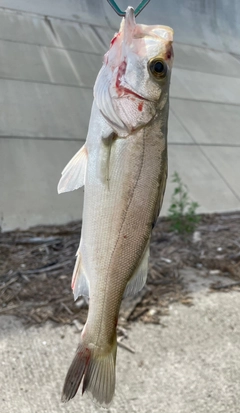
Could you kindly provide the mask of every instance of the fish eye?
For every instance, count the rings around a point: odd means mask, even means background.
[[[162,79],[166,76],[167,72],[167,65],[164,60],[155,58],[149,61],[148,67],[152,75],[158,80]]]

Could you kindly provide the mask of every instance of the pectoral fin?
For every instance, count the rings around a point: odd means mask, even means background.
[[[150,254],[149,247],[149,243],[151,242],[148,242],[142,257],[139,264],[131,278],[128,283],[125,289],[125,291],[123,297],[134,295],[140,291],[144,286],[146,282],[148,272],[148,268],[149,252]]]
[[[85,184],[85,179],[87,164],[87,150],[84,144],[83,147],[77,152],[66,166],[62,172],[62,176],[59,182],[58,187],[58,193],[62,193],[72,191],[79,188]]]

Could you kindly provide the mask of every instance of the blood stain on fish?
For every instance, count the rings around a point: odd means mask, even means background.
[[[139,99],[143,99],[142,96],[127,88],[122,86],[121,83],[122,78],[126,71],[127,64],[124,60],[119,66],[116,79],[116,90],[118,94],[119,97],[125,95],[131,95],[138,98]],[[140,111],[143,109],[139,109]]]
[[[171,45],[171,48],[167,50],[165,57],[165,58],[169,60],[170,59],[172,58],[170,57],[174,57],[173,49]]]
[[[143,109],[143,102],[140,102],[138,105],[138,111],[140,111],[140,113]]]
[[[110,43],[110,47],[112,47],[115,42],[116,41],[120,34],[121,33],[117,33],[112,39]]]

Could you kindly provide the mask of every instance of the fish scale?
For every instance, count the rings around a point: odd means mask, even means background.
[[[106,55],[94,87],[94,99],[86,143],[64,169],[58,188],[59,192],[66,192],[85,185],[82,232],[72,282],[75,300],[80,294],[89,296],[89,308],[87,320],[80,337],[80,343],[65,380],[63,391],[62,400],[67,401],[74,397],[81,382],[83,382],[82,392],[88,391],[100,405],[108,406],[113,397],[115,389],[115,367],[117,347],[116,330],[119,311],[123,296],[136,294],[145,285],[148,268],[149,246],[151,232],[160,211],[165,190],[167,175],[167,127],[169,107],[169,90],[171,70],[173,61],[172,44],[173,30],[165,26],[148,26],[136,24],[133,9],[129,6],[118,33],[114,38]]]

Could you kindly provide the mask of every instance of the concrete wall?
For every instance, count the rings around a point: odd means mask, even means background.
[[[171,0],[165,1],[155,0],[151,0],[138,19],[143,21],[147,24],[165,24],[174,28],[177,41],[188,44],[213,48],[217,50],[223,50],[239,54],[240,52],[240,2],[237,0],[181,0]],[[110,7],[106,0],[29,0],[0,0],[0,7],[5,7],[9,9],[50,16],[97,25],[108,26],[115,28],[119,28],[119,18]],[[118,0],[117,3],[123,11],[129,5],[129,0]],[[130,3],[135,8],[140,2],[140,0],[133,0]]]
[[[61,170],[83,143],[86,136],[92,99],[92,89],[97,73],[101,66],[102,56],[108,48],[110,40],[120,21],[106,1],[86,0],[0,0],[0,201],[1,226],[3,230],[43,223],[61,223],[80,218],[82,207],[82,191],[58,196],[56,189]],[[176,169],[189,187],[192,198],[200,203],[202,211],[215,211],[240,209],[240,187],[237,178],[240,172],[239,160],[240,100],[240,3],[236,0],[228,1],[184,0],[180,3],[176,0],[162,2],[152,0],[137,20],[149,24],[157,23],[171,25],[175,31],[175,67],[173,73],[171,92],[171,107],[169,125],[169,153],[170,175]],[[173,186],[169,181],[163,213],[167,211]],[[124,9],[129,3],[119,0],[118,4]]]

